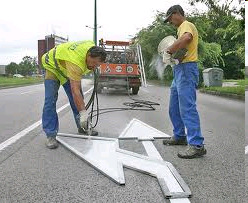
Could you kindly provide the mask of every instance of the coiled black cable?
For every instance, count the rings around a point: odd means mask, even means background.
[[[153,106],[157,106],[161,104],[155,102],[143,100],[134,99],[130,96],[129,91],[129,86],[128,75],[127,78],[128,94],[130,99],[134,101],[135,102],[124,102],[123,105],[127,106],[125,109],[125,107],[107,108],[99,109],[98,96],[97,90],[99,74],[99,70],[97,68],[94,72],[94,86],[92,94],[86,106],[86,110],[87,109],[91,106],[90,117],[92,123],[93,116],[94,117],[96,117],[96,120],[94,125],[92,125],[92,128],[95,128],[99,120],[99,115],[103,114],[108,113],[119,111],[131,111],[129,110],[136,111],[153,111],[157,109]],[[96,110],[94,110],[94,109],[95,99],[96,101]]]

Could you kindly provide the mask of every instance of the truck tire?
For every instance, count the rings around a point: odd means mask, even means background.
[[[139,87],[132,87],[132,93],[133,95],[137,95],[139,90]]]

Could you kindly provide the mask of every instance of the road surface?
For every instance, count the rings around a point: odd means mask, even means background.
[[[44,85],[34,85],[30,86],[0,90],[0,145],[22,131],[21,138],[10,144],[6,143],[0,154],[0,202],[166,202],[156,178],[128,169],[124,169],[126,186],[119,186],[70,152],[62,146],[55,150],[50,150],[45,147],[45,136],[40,124],[44,95]],[[191,189],[193,195],[190,201],[195,203],[204,202],[214,203],[219,202],[244,202],[245,175],[244,162],[245,106],[245,102],[204,94],[198,93],[198,108],[200,115],[202,131],[205,138],[205,145],[208,152],[206,157],[192,160],[184,160],[177,157],[177,152],[187,147],[177,146],[164,146],[161,140],[154,141],[155,146],[165,161],[171,162]],[[169,87],[150,85],[146,88],[142,88],[137,96],[132,96],[133,98],[152,101],[160,103],[154,111],[130,111],[116,112],[100,115],[100,119],[96,129],[101,137],[117,138],[134,117],[163,132],[172,135],[172,127],[168,115]],[[71,110],[67,106],[68,100],[62,88],[60,89],[57,109],[61,110],[59,114],[60,132],[69,133],[77,133]],[[105,90],[99,97],[100,108],[117,107],[124,107],[123,102],[132,102],[125,91],[111,91]],[[122,141],[120,143],[120,148],[146,155],[145,151],[141,143],[137,141]],[[83,89],[86,93],[92,86],[92,82],[83,83]],[[90,97],[90,92],[85,95],[86,99]],[[33,125],[32,130],[27,128]]]

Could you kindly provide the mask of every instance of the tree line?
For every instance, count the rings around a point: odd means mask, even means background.
[[[193,7],[199,2],[204,3],[208,8],[207,12],[201,13],[195,11],[187,16],[186,15],[187,20],[195,24],[198,30],[199,36],[199,44],[198,48],[199,58],[199,67],[202,77],[202,70],[218,66],[219,68],[223,69],[225,79],[244,79],[245,58],[245,15],[244,2],[239,2],[239,9],[233,6],[232,7],[233,0],[225,1],[225,3],[220,5],[218,0],[190,0],[189,2]],[[156,17],[152,24],[147,27],[140,30],[135,37],[135,41],[141,45],[145,63],[145,69],[148,79],[158,79],[158,73],[151,65],[157,53],[157,48],[160,41],[165,37],[169,35],[176,36],[176,28],[168,24],[165,24],[162,20],[166,13],[158,11]],[[163,79],[168,80],[172,80],[172,70],[167,68],[164,73]]]
[[[37,59],[36,57],[26,56],[24,57],[23,57],[22,61],[18,64],[14,62],[12,62],[6,66],[6,74],[8,75],[12,75],[17,74],[17,73],[25,76],[30,75],[37,73],[38,64],[37,63]]]

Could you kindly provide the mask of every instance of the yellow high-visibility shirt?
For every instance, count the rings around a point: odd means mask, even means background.
[[[59,62],[61,66],[65,68],[67,73],[67,77],[70,79],[77,81],[80,81],[82,77],[83,73],[83,71],[76,65],[70,62],[62,60],[59,61]],[[46,70],[45,79],[47,79],[58,80],[58,79],[55,74],[48,70]]]
[[[187,32],[192,34],[193,38],[191,42],[190,42],[186,48],[188,51],[186,56],[183,60],[182,63],[191,62],[197,62],[198,58],[198,33],[197,29],[194,24],[190,22],[185,20],[178,28],[177,34],[179,39],[184,33],[186,33]]]
[[[59,60],[59,61],[62,67],[63,65],[67,71],[67,77],[71,79],[76,81],[80,81],[82,77],[83,73],[82,69],[76,65],[68,61]]]
[[[47,70],[45,79],[57,79],[59,80],[61,85],[65,84],[68,79],[69,78],[70,78],[77,81],[81,80],[81,76],[86,74],[92,71],[93,70],[88,69],[86,62],[87,53],[90,48],[94,46],[94,42],[92,41],[80,41],[76,42],[69,42],[58,45],[55,53],[55,48],[52,49],[47,53],[42,56],[42,63],[43,67]],[[56,65],[56,60],[57,62],[58,68]]]

